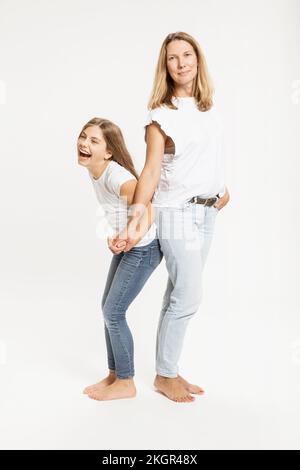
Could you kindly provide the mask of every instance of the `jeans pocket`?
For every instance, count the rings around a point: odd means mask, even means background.
[[[129,251],[124,253],[124,255],[122,259],[122,262],[127,265],[130,266],[137,268],[140,264],[143,257],[143,251],[138,249],[138,247],[134,248],[133,248]]]

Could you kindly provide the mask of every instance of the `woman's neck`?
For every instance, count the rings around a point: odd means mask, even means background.
[[[174,92],[174,96],[181,98],[182,97],[191,97],[193,96],[192,91],[192,85],[188,85],[185,87],[180,87],[175,89]]]

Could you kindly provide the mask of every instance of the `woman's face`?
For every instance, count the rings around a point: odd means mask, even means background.
[[[197,74],[197,57],[194,49],[191,44],[183,40],[174,40],[169,43],[167,47],[167,69],[171,77],[177,86],[185,86],[192,83]]]
[[[92,125],[88,127],[79,135],[77,143],[78,159],[78,163],[88,168],[93,166],[98,163],[102,163],[113,155],[107,151],[106,143],[101,129],[97,126]]]

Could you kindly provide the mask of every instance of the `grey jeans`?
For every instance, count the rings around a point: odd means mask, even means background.
[[[201,204],[186,203],[183,208],[162,208],[156,207],[156,221],[160,245],[165,259],[169,277],[163,300],[157,333],[156,350],[156,374],[167,377],[176,377],[178,373],[178,365],[186,329],[189,321],[196,313],[201,302],[202,292],[202,279],[203,271],[213,236],[215,220],[219,210],[213,206],[205,206]]]

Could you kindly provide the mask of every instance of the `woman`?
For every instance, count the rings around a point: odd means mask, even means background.
[[[167,36],[162,45],[158,61],[145,129],[145,137],[147,148],[145,165],[136,188],[127,228],[114,240],[114,245],[117,250],[120,242],[127,241],[125,252],[130,252],[138,232],[138,223],[151,199],[156,211],[156,221],[161,248],[164,255],[169,276],[162,307],[157,334],[156,359],[156,369],[157,373],[154,384],[158,391],[177,402],[190,402],[194,400],[192,393],[204,393],[203,389],[197,386],[192,386],[178,374],[178,363],[188,322],[196,313],[200,305],[202,289],[201,284],[203,270],[212,239],[216,215],[229,202],[229,194],[224,182],[224,170],[222,144],[222,126],[212,102],[213,89],[202,50],[194,38],[182,31]]]
[[[104,317],[106,342],[109,372],[107,377],[96,384],[88,387],[83,391],[91,398],[98,400],[106,400],[136,397],[136,388],[134,382],[134,349],[132,336],[126,320],[126,312],[129,306],[139,293],[150,276],[162,260],[162,255],[156,235],[156,227],[153,223],[153,213],[151,204],[147,204],[147,209],[141,219],[139,234],[135,240],[135,247],[126,253],[116,250],[111,263],[102,300],[102,309]],[[93,118],[83,128],[80,133],[77,144],[78,156],[78,163],[87,169],[98,199],[104,210],[106,218],[112,232],[116,234],[126,226],[128,206],[132,201],[138,177],[130,155],[126,147],[121,131],[118,126],[107,119]],[[110,247],[113,240],[109,240]]]

